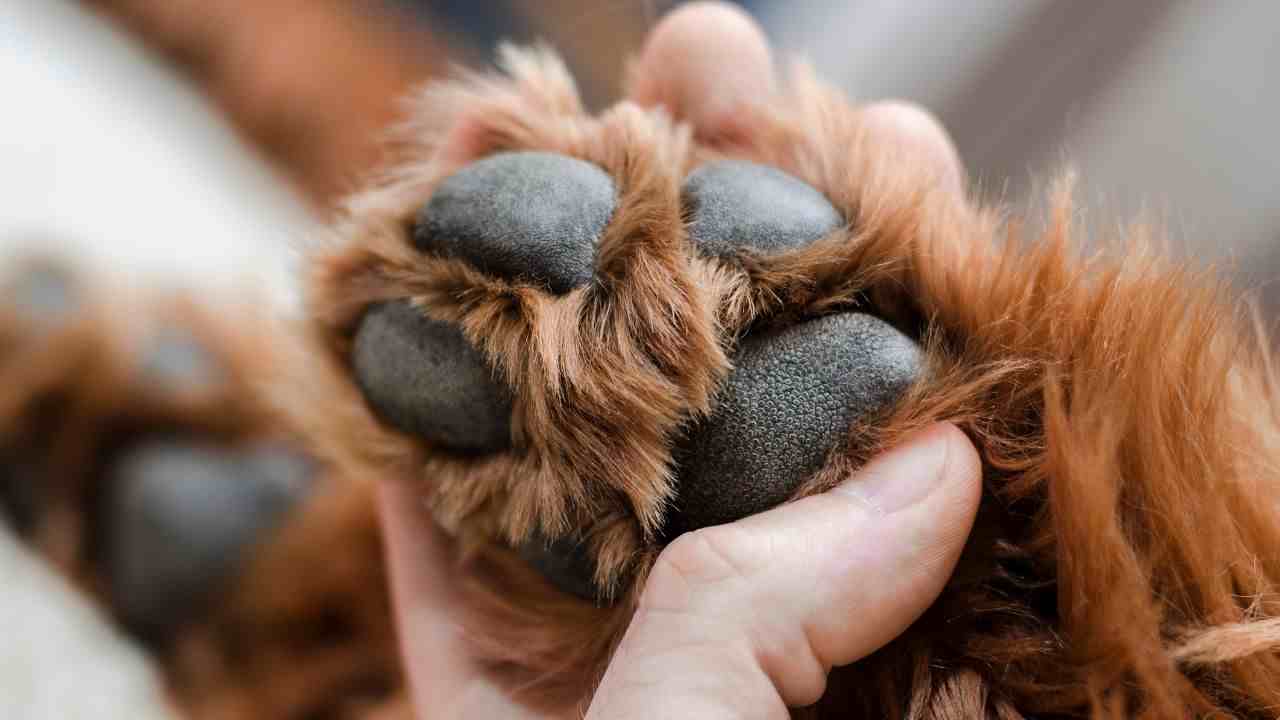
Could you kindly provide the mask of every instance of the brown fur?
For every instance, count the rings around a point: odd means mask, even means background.
[[[19,490],[37,498],[36,513],[24,539],[110,613],[103,568],[94,554],[96,505],[106,479],[104,464],[134,438],[178,433],[228,447],[249,442],[277,441],[306,449],[308,440],[262,401],[260,382],[278,373],[292,334],[259,318],[250,307],[208,309],[181,295],[127,292],[82,281],[77,289],[79,307],[55,324],[39,325],[14,307],[0,303],[0,457],[21,454],[28,472],[7,481],[30,484]],[[370,483],[340,472],[322,458],[315,492],[294,510],[288,522],[261,542],[249,564],[190,623],[154,648],[174,705],[192,719],[407,717]],[[150,341],[166,329],[186,333],[210,353],[215,371],[208,386],[174,383],[146,373],[144,360]]]
[[[1276,373],[1252,320],[1211,275],[1169,265],[1148,229],[1133,227],[1101,255],[1082,257],[1067,187],[1057,190],[1045,228],[1034,232],[938,187],[937,179],[866,132],[857,108],[801,71],[785,97],[740,111],[734,128],[698,139],[657,112],[622,103],[598,117],[585,116],[564,68],[547,52],[506,52],[507,77],[471,77],[427,92],[402,136],[402,165],[370,191],[354,198],[337,247],[316,262],[311,301],[317,327],[332,353],[309,380],[337,405],[310,428],[362,472],[405,475],[421,485],[444,526],[464,537],[477,652],[531,702],[564,706],[588,699],[659,548],[652,535],[672,494],[670,445],[685,423],[708,410],[735,338],[751,326],[851,307],[871,308],[922,340],[929,360],[927,375],[886,421],[851,429],[851,442],[801,492],[820,492],[875,452],[929,422],[954,421],[975,441],[984,462],[985,490],[979,520],[957,572],[939,600],[907,633],[871,657],[833,673],[823,701],[797,715],[934,718],[1273,716],[1280,705],[1280,526]],[[502,149],[547,149],[595,162],[614,176],[620,204],[597,253],[598,282],[555,300],[530,287],[487,278],[458,262],[419,255],[406,239],[413,214],[441,179],[473,158]],[[459,323],[515,390],[516,452],[480,461],[452,456],[381,427],[345,376],[351,334],[364,306],[392,297],[411,297],[426,315]],[[805,250],[726,263],[695,259],[685,244],[678,185],[691,167],[724,154],[776,165],[818,187],[849,218],[849,226]],[[600,610],[557,595],[503,548],[537,528],[552,536],[581,528],[599,557],[598,575],[620,600]]]

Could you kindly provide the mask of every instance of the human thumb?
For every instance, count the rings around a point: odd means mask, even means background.
[[[900,634],[935,600],[951,574],[973,524],[980,493],[980,463],[971,442],[953,425],[938,423],[877,458],[835,489],[739,521],[684,534],[663,551],[650,573],[636,613],[593,699],[588,718],[667,717],[788,717],[786,708],[812,704],[823,694],[829,669],[863,658]]]

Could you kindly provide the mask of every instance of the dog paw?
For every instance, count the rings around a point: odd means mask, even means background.
[[[922,361],[916,343],[884,320],[864,312],[842,311],[719,338],[730,351],[731,370],[723,377],[708,416],[689,411],[671,451],[672,494],[657,536],[666,540],[682,532],[745,517],[785,502],[845,444],[851,428],[889,409],[919,375]],[[484,157],[443,180],[416,215],[411,240],[414,249],[433,257],[458,259],[489,277],[534,285],[553,297],[593,284],[597,246],[614,210],[614,183],[597,165],[544,152],[515,152]],[[367,307],[354,333],[350,361],[355,382],[374,411],[386,424],[455,454],[491,454],[512,451],[513,390],[482,351],[467,339],[458,323],[434,319],[402,297]],[[728,159],[697,167],[684,179],[679,196],[687,231],[686,260],[732,263],[744,256],[758,258],[801,250],[841,229],[845,221],[817,189],[774,167]],[[518,545],[523,556],[558,588],[586,599],[601,599],[590,544],[581,533],[555,537],[539,532]]]
[[[95,596],[132,632],[149,641],[162,642],[187,623],[204,620],[217,592],[230,586],[252,551],[309,491],[317,468],[297,449],[300,438],[260,397],[259,375],[278,360],[246,317],[240,324],[224,323],[181,296],[159,296],[145,306],[133,307],[101,290],[56,264],[30,263],[3,286],[10,291],[0,305],[3,327],[17,328],[13,345],[0,348],[0,375],[9,391],[0,403],[0,515],[36,551]]]
[[[357,199],[344,229],[349,244],[318,260],[313,308],[365,408],[378,447],[401,447],[400,458],[425,458],[420,473],[437,520],[451,531],[475,534],[511,547],[562,591],[603,603],[625,590],[625,577],[681,532],[752,515],[794,498],[823,470],[863,451],[850,440],[888,414],[923,373],[924,362],[909,321],[878,308],[858,269],[876,264],[859,244],[857,203],[828,195],[820,174],[796,172],[804,137],[779,135],[797,154],[725,153],[702,148],[666,116],[624,103],[596,118],[581,115],[574,102],[549,102],[572,89],[557,85],[559,74],[522,57],[526,76],[485,87],[439,108],[444,132],[411,139],[421,154],[388,184]],[[334,441],[353,436],[347,427],[334,427]]]

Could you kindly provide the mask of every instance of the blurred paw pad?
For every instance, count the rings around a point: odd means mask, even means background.
[[[550,540],[540,535],[536,535],[519,547],[519,553],[523,559],[549,582],[557,590],[593,603],[600,598],[594,579],[594,563],[585,543],[580,538],[567,536],[554,540]]]
[[[36,526],[45,502],[40,492],[41,485],[40,476],[33,462],[14,451],[4,452],[0,450],[0,514],[16,533],[22,536],[29,535]]]
[[[80,289],[75,278],[65,269],[53,263],[35,263],[17,277],[9,279],[3,289],[13,307],[31,322],[42,327],[49,327],[72,315],[80,304]]]
[[[155,440],[126,449],[112,464],[100,524],[109,598],[125,626],[147,639],[159,641],[199,612],[221,584],[234,575],[250,547],[263,538],[309,490],[313,471],[310,462],[283,447],[263,446],[241,451],[176,441]]]
[[[171,390],[205,390],[216,386],[223,378],[225,372],[218,360],[202,342],[184,330],[173,328],[164,328],[150,338],[142,358],[140,373],[143,380]]]

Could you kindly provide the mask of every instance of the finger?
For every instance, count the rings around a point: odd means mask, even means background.
[[[435,526],[423,508],[420,495],[406,483],[380,483],[378,501],[401,651],[417,718],[501,717],[508,718],[538,717],[535,713],[516,705],[474,665],[468,655],[462,631],[456,620],[462,613],[458,605],[450,547],[451,541]]]
[[[912,166],[940,185],[958,193],[963,190],[964,174],[958,153],[948,133],[934,115],[919,106],[908,102],[891,100],[872,103],[860,109],[861,120],[873,143],[880,146],[888,146],[895,149],[894,156],[908,159]]]
[[[741,521],[686,534],[666,549],[652,571],[633,622],[603,680],[591,709],[591,717],[642,717],[641,707],[652,710],[654,682],[665,686],[663,703],[726,707],[749,702],[756,716],[769,707],[777,717],[785,717],[785,708],[811,704],[821,696],[829,668],[863,658],[903,631],[936,599],[955,565],[973,521],[980,491],[978,458],[971,444],[954,426],[939,424],[879,458],[836,489]],[[689,647],[711,656],[690,665]],[[761,687],[772,693],[772,702],[760,694]]]
[[[811,591],[794,596],[786,605],[812,645],[813,653],[824,667],[844,665],[870,654],[904,631],[934,601],[949,578],[972,527],[980,494],[980,464],[971,442],[953,425],[936,425],[872,463],[829,493],[809,498],[742,521],[743,545],[749,560],[757,549],[771,551],[777,561],[768,565],[755,561],[775,590],[804,587]],[[777,670],[784,673],[790,664],[778,657]]]
[[[428,699],[455,696],[465,687],[469,679],[465,664],[456,661],[462,656],[458,630],[440,610],[453,602],[445,573],[448,561],[442,540],[422,510],[420,500],[408,485],[400,483],[382,483],[378,490],[379,515],[382,523],[393,602],[401,644],[401,653],[408,672],[410,689],[420,709]]]
[[[665,16],[652,31],[632,72],[630,98],[643,105],[662,105],[675,117],[692,123],[700,134],[715,135],[722,124],[731,119],[735,109],[745,102],[764,100],[774,91],[774,70],[770,48],[761,28],[746,12],[734,6],[718,2],[693,2],[682,6]]]

